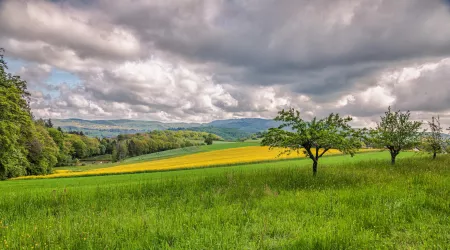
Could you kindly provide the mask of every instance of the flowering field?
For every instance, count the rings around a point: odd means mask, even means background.
[[[56,170],[54,174],[43,176],[33,176],[21,177],[18,179],[37,178],[49,178],[75,176],[96,175],[152,171],[182,169],[202,167],[227,165],[231,165],[235,164],[277,160],[300,157],[305,157],[304,153],[292,153],[289,155],[278,156],[284,150],[280,149],[275,149],[269,150],[269,147],[253,146],[248,147],[235,148],[192,154],[173,158],[130,164],[126,164],[117,166],[81,171]],[[341,154],[336,150],[330,150],[325,155]]]

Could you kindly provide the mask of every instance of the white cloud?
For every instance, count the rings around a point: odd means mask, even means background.
[[[12,34],[19,39],[25,42],[33,42],[38,41],[60,47],[69,49],[77,52],[79,56],[86,57],[99,56],[124,59],[138,56],[140,52],[140,45],[138,41],[131,32],[119,26],[112,25],[106,20],[106,16],[99,11],[90,11],[73,8],[69,5],[59,5],[44,1],[23,1],[6,1],[0,10],[0,22],[1,30],[7,34]]]

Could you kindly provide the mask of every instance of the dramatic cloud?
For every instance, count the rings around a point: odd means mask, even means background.
[[[433,115],[440,114],[446,122],[450,120],[450,85],[448,81],[450,72],[450,13],[448,2],[441,0],[376,0],[305,0],[277,1],[273,0],[219,1],[186,0],[182,1],[106,0],[82,1],[47,1],[5,0],[0,3],[0,46],[7,48],[7,56],[24,60],[28,63],[19,73],[25,75],[35,93],[32,109],[39,116],[95,118],[126,118],[186,121],[201,121],[237,117],[273,117],[277,110],[291,106],[301,109],[307,117],[335,112],[355,116],[355,125],[372,125],[389,105],[402,110],[410,109],[417,119],[428,119]],[[47,84],[45,78],[56,68],[78,76],[78,84]]]

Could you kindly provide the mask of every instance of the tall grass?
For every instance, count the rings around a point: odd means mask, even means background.
[[[101,180],[120,178],[116,176],[78,178],[88,180],[79,185],[64,185],[74,179],[4,182],[4,190],[0,195],[0,248],[79,249],[303,249],[446,249],[450,243],[450,156],[444,156],[434,161],[424,158],[401,158],[396,166],[392,166],[386,161],[374,160],[352,163],[323,165],[314,179],[309,167],[258,168],[241,170],[236,168],[210,175],[185,177],[172,174],[165,178],[142,179],[109,183]],[[36,183],[37,187],[18,188],[28,183]],[[53,187],[45,186],[45,181],[53,181]]]

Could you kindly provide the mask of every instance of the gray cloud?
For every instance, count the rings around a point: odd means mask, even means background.
[[[338,112],[356,116],[359,124],[369,124],[390,105],[403,109],[410,109],[425,116],[440,112],[445,116],[450,110],[449,102],[448,65],[442,60],[450,56],[450,11],[444,0],[402,0],[394,1],[347,0],[287,1],[264,0],[226,1],[187,0],[178,2],[133,0],[114,1],[100,0],[85,2],[67,0],[58,3],[45,1],[7,0],[0,3],[0,41],[11,56],[61,69],[76,74],[81,80],[82,85],[75,88],[63,85],[58,89],[59,96],[46,98],[45,89],[33,106],[38,113],[51,116],[108,117],[132,117],[146,119],[203,121],[243,116],[260,117],[273,117],[277,110],[290,106],[300,108],[308,116]],[[435,68],[423,71],[423,65],[438,64]],[[34,79],[40,78],[38,74],[20,72]],[[405,80],[404,74],[417,74]]]
[[[174,4],[170,2],[158,2],[152,5],[147,1],[135,1],[132,8],[125,7],[130,5],[130,1],[122,1],[112,4],[108,1],[100,1],[100,6],[107,10],[113,21],[137,31],[143,42],[147,42],[155,48],[187,58],[221,63],[233,66],[243,66],[255,72],[285,73],[286,71],[322,69],[326,67],[352,65],[363,63],[382,61],[395,61],[425,56],[441,56],[449,53],[450,31],[446,25],[450,20],[449,12],[443,1],[434,0],[430,1],[411,0],[389,1],[348,0],[334,1],[268,1],[217,1],[213,3],[206,1],[186,1],[181,4]]]

